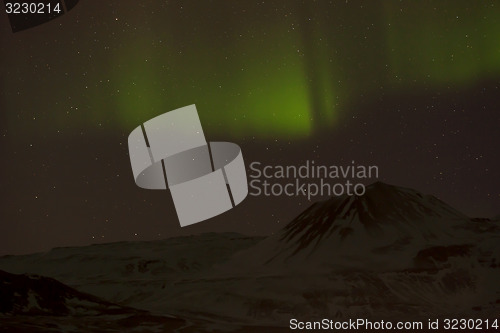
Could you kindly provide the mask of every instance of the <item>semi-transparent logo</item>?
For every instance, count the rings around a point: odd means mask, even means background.
[[[242,202],[248,194],[248,188],[245,167],[241,151],[238,145],[228,142],[206,142],[199,117],[195,105],[191,105],[165,113],[146,122],[132,131],[128,139],[129,154],[135,181],[139,187],[146,189],[170,190],[181,227],[205,220],[220,214],[228,210]]]
[[[305,196],[309,201],[315,197],[353,195],[360,196],[364,195],[366,190],[365,186],[363,182],[375,180],[379,178],[379,173],[378,166],[374,165],[363,165],[357,164],[353,161],[347,165],[318,165],[314,161],[307,160],[302,165],[267,165],[257,161],[250,163],[249,186],[251,196]]]

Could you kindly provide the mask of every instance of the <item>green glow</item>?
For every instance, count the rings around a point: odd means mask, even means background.
[[[306,18],[302,20],[302,24],[307,26],[307,32],[303,33],[302,42],[302,46],[304,49],[304,55],[307,59],[308,65],[306,75],[311,78],[309,84],[312,97],[313,108],[315,108],[314,118],[314,124],[317,129],[332,127],[338,120],[338,96],[341,92],[341,88],[335,83],[341,76],[339,72],[335,70],[334,65],[335,57],[334,50],[331,46],[336,45],[336,41],[330,39],[321,27],[328,26],[328,17],[324,16],[325,12],[319,12],[316,21],[310,21]]]
[[[385,94],[416,88],[432,89],[460,85],[466,87],[484,79],[494,79],[500,77],[500,7],[498,3],[441,2],[432,4],[415,1],[395,2],[367,2],[361,7],[350,2],[295,2],[250,4],[246,2],[231,2],[231,7],[218,3],[192,2],[183,4],[182,17],[177,4],[156,2],[158,11],[128,4],[121,7],[120,20],[111,20],[117,25],[101,25],[91,36],[86,29],[75,37],[72,26],[68,35],[53,31],[69,49],[48,48],[43,39],[33,45],[33,54],[42,54],[36,59],[30,54],[6,54],[4,63],[18,70],[22,81],[5,78],[4,82],[14,93],[4,95],[3,106],[21,113],[9,113],[4,117],[15,130],[44,133],[47,127],[66,129],[79,133],[88,129],[116,128],[128,131],[154,116],[187,105],[196,104],[205,131],[238,137],[305,137],[320,131],[334,130],[349,114],[358,102],[369,103]],[[46,104],[58,111],[52,117],[32,119],[20,126],[24,110],[33,110]],[[20,93],[30,90],[40,91],[40,97],[35,101]],[[37,65],[38,80],[29,80],[33,75],[32,63]]]
[[[250,134],[254,133],[260,135],[280,135],[290,133],[298,135],[304,135],[310,132],[312,125],[310,110],[310,102],[302,66],[293,65],[283,67],[278,71],[276,70],[272,72],[250,71],[241,80],[251,82],[255,85],[235,104],[236,114],[240,113],[241,121],[235,122],[234,131]]]
[[[393,76],[392,79],[398,82],[428,83],[439,84],[463,84],[471,82],[482,76],[491,76],[500,74],[500,22],[492,17],[500,17],[498,8],[489,6],[478,6],[473,11],[465,6],[450,6],[450,3],[441,3],[436,6],[421,6],[416,2],[408,2],[404,12],[401,12],[398,6],[392,6],[393,3],[386,3],[388,52]]]
[[[312,128],[311,111],[311,103],[308,83],[306,77],[306,70],[303,59],[296,49],[297,34],[289,34],[281,26],[273,26],[268,40],[238,45],[239,52],[234,61],[238,66],[234,68],[234,76],[229,85],[234,85],[232,93],[228,97],[232,104],[231,112],[220,113],[222,117],[231,119],[227,130],[247,135],[270,136],[276,136],[291,134],[300,136],[309,134]],[[265,47],[272,43],[276,44],[274,48]],[[256,50],[258,50],[259,56],[255,57]]]
[[[153,57],[153,52],[139,40],[132,43],[133,48],[122,50],[117,60],[121,66],[114,76],[118,83],[116,97],[119,121],[126,126],[134,126],[154,116],[179,107],[195,103],[205,129],[231,133],[236,136],[247,135],[257,136],[308,135],[312,128],[311,122],[309,89],[304,65],[301,56],[293,53],[296,36],[287,39],[279,38],[287,34],[275,28],[275,33],[269,36],[267,41],[237,42],[223,49],[212,49],[202,41],[180,54],[175,54],[163,51],[161,57]],[[281,50],[264,48],[264,46],[277,41]],[[201,58],[198,48],[206,49]],[[234,54],[228,62],[227,54]],[[259,55],[255,56],[255,50],[259,50]],[[165,71],[157,70],[163,66]]]

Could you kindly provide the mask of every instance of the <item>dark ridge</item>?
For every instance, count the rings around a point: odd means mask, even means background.
[[[44,277],[35,275],[15,274],[10,273],[0,270],[0,313],[15,315],[18,314],[41,315],[62,316],[71,314],[72,310],[66,303],[66,299],[76,299],[87,302],[93,303],[92,308],[93,311],[97,310],[107,314],[121,313],[135,311],[134,309],[120,306],[103,300],[95,296],[80,292],[52,278]],[[28,308],[32,299],[36,299],[39,308]]]

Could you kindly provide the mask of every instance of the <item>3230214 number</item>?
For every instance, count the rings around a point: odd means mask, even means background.
[[[53,4],[49,3],[39,2],[32,2],[28,3],[28,2],[21,3],[17,2],[13,3],[7,2],[5,5],[7,15],[8,14],[48,14],[55,13],[59,14],[61,12],[61,8],[60,3]]]
[[[486,330],[493,329],[497,330],[499,327],[498,319],[491,320],[487,319],[444,319],[444,330]]]

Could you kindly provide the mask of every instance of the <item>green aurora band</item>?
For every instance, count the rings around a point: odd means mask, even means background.
[[[385,92],[473,85],[480,80],[498,78],[500,74],[500,2],[445,1],[441,2],[392,1],[276,2],[255,3],[218,1],[184,3],[180,15],[179,4],[150,1],[145,5],[122,6],[116,28],[109,23],[94,28],[95,34],[80,28],[72,30],[70,19],[62,31],[57,24],[41,27],[39,31],[58,35],[67,44],[67,50],[47,50],[47,40],[41,39],[32,46],[33,53],[44,50],[38,58],[14,54],[3,54],[6,65],[18,67],[20,80],[3,81],[14,90],[39,90],[44,97],[36,102],[22,96],[10,95],[2,102],[5,107],[12,110],[35,109],[41,104],[54,109],[53,118],[38,119],[31,129],[12,114],[5,115],[11,129],[44,134],[46,126],[76,130],[98,128],[102,124],[126,131],[155,116],[185,105],[196,103],[205,131],[224,132],[224,137],[299,138],[333,128],[347,117],[361,95],[376,99],[382,86]],[[34,86],[29,81],[34,71],[26,62],[37,63],[41,84]],[[104,10],[96,20],[115,21]],[[85,75],[70,72],[75,68],[81,68]],[[81,25],[86,17],[81,14]]]
[[[248,8],[241,4],[245,14],[241,20],[227,20],[225,25],[214,29],[233,33],[225,39],[216,39],[209,22],[215,18],[198,16],[189,23],[196,34],[186,31],[170,42],[178,48],[179,40],[184,40],[182,52],[162,51],[147,49],[147,32],[141,33],[141,38],[132,44],[133,50],[118,51],[121,71],[115,74],[118,82],[125,82],[117,99],[120,122],[129,127],[163,112],[180,106],[196,103],[203,123],[209,126],[222,126],[224,131],[238,135],[276,136],[285,135],[301,136],[310,134],[314,129],[333,126],[341,115],[341,104],[349,101],[349,96],[361,90],[369,90],[374,78],[379,84],[401,89],[408,85],[429,85],[469,84],[480,78],[498,75],[500,71],[500,6],[483,5],[457,6],[456,2],[429,3],[405,2],[403,8],[396,2],[366,3],[364,13],[354,6],[321,3],[289,4],[287,9],[273,15],[262,15],[263,8]],[[151,63],[144,63],[144,56],[151,58]],[[219,21],[225,21],[221,10]],[[169,70],[160,70],[166,63]]]

